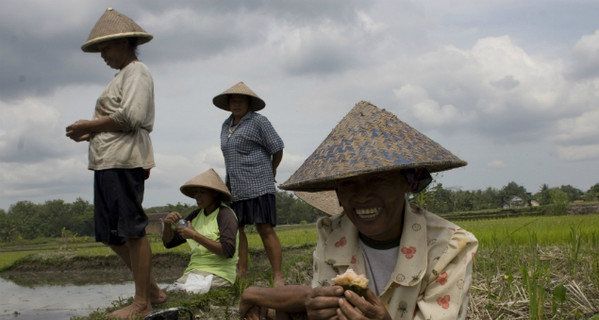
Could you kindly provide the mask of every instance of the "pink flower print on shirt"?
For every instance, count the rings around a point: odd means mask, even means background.
[[[405,255],[406,259],[410,259],[413,258],[413,257],[416,252],[416,248],[412,246],[410,247],[405,247],[401,248],[401,252]]]
[[[356,256],[352,256],[350,263],[353,264],[355,264],[357,261],[358,260],[354,257]]]
[[[447,283],[448,279],[447,280],[448,275],[447,272],[443,272],[437,277],[435,281],[439,283],[441,285],[445,285]]]
[[[449,308],[450,296],[451,295],[446,295],[437,299],[437,303],[444,309],[448,309]]]
[[[347,242],[346,237],[342,237],[339,241],[335,243],[335,247],[340,247],[345,246]]]

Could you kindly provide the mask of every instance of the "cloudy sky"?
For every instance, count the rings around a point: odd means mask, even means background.
[[[579,0],[432,0],[410,1],[397,0],[209,1],[101,1],[61,0],[49,1],[9,0],[0,3],[0,210],[25,199],[39,204],[56,198],[70,202],[80,197],[91,202],[93,174],[87,170],[87,143],[75,143],[65,137],[65,127],[78,119],[90,119],[96,99],[115,74],[98,55],[80,51],[92,27],[108,6],[133,19],[155,37],[140,49],[140,58],[149,66],[155,80],[156,120],[152,136],[157,165],[146,185],[145,207],[192,202],[178,191],[180,185],[195,175],[211,167],[224,176],[224,166],[219,144],[220,124],[229,114],[211,105],[212,98],[242,80],[266,101],[267,106],[261,113],[268,117],[285,142],[285,154],[276,180],[282,184],[356,103],[363,99],[388,110],[468,162],[468,166],[443,173],[437,178],[444,186],[466,190],[500,188],[513,181],[536,193],[543,183],[553,187],[570,184],[584,191],[599,181],[599,33],[599,2]]]

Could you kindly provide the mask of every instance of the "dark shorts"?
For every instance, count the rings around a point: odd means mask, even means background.
[[[145,228],[148,223],[148,218],[143,209],[142,204],[144,188],[145,171],[141,168],[134,169],[110,169],[94,171],[94,217],[96,241],[111,245],[121,245],[126,243],[127,239],[132,238],[140,238],[146,235]]]
[[[276,227],[276,203],[274,194],[266,194],[255,198],[244,200],[236,201],[231,204],[231,207],[237,216],[239,226],[261,223],[268,223]]]

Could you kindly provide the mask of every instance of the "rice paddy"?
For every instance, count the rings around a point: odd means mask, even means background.
[[[572,216],[539,216],[481,220],[475,221],[456,221],[457,224],[474,233],[479,240],[479,249],[475,259],[475,271],[468,319],[599,319],[599,243],[599,214]],[[310,277],[311,256],[304,250],[286,252],[302,252],[301,256],[286,256],[285,248],[314,246],[318,237],[313,223],[289,226],[278,226],[276,229],[284,250],[284,268],[289,282],[306,284]],[[29,246],[21,244],[18,251],[11,250],[14,246],[4,245],[0,251],[0,269],[6,268],[25,256],[35,253],[51,251],[65,251],[78,255],[104,255],[113,254],[106,247],[86,241],[51,240],[46,243]],[[164,248],[158,236],[150,236],[153,253],[184,252],[188,249],[184,246],[168,250]],[[263,250],[259,234],[248,229],[248,240],[251,254]],[[256,272],[254,279],[271,277],[267,263]],[[251,282],[233,290],[240,291]]]

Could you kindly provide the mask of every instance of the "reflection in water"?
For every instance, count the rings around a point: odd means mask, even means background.
[[[52,267],[45,269],[37,265],[31,269],[23,268],[0,272],[0,320],[14,319],[19,320],[43,319],[48,320],[68,319],[73,316],[84,316],[96,310],[112,306],[112,302],[121,299],[128,299],[134,295],[134,286],[131,272],[118,260],[113,257],[109,257],[105,260],[95,261],[94,263],[80,264],[73,260],[65,262],[62,267]],[[153,263],[160,262],[161,266],[153,265],[152,272],[161,289],[171,283],[183,273],[188,261],[185,257],[179,259],[168,256],[154,256]]]
[[[10,319],[25,320],[43,319],[48,320],[63,320],[75,316],[85,316],[99,308],[110,307],[112,302],[121,299],[127,299],[134,295],[134,285],[131,279],[131,275],[126,269],[123,273],[112,270],[105,273],[94,269],[92,274],[88,273],[67,271],[59,273],[25,272],[3,273],[0,278],[0,291],[2,295],[0,302],[0,320]],[[172,275],[166,278],[158,279],[160,287],[165,287],[176,279]],[[160,274],[178,275],[183,272],[177,269],[172,272],[165,272],[161,270]]]
[[[81,316],[86,315],[97,309],[111,306],[111,302],[120,298],[126,299],[132,296],[134,292],[134,287],[132,282],[120,284],[114,284],[75,286],[42,286],[30,288],[20,286],[10,281],[0,278],[0,292],[2,292],[2,299],[0,299],[0,319],[15,319],[22,320],[45,319],[50,320],[67,319],[73,316]]]

